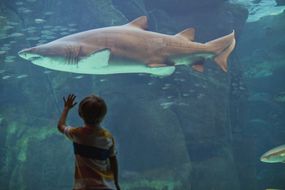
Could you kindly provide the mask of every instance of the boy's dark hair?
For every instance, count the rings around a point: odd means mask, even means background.
[[[81,118],[84,120],[85,124],[93,125],[100,124],[107,112],[107,107],[105,102],[102,98],[95,95],[91,95],[86,97],[80,102],[78,112]]]

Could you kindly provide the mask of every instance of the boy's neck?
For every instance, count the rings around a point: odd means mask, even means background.
[[[85,124],[84,128],[85,127],[95,129],[99,129],[100,128],[100,124],[94,125]]]

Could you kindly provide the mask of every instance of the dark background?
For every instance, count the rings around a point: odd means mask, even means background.
[[[0,5],[0,134],[0,190],[26,190],[35,189],[48,190],[71,189],[73,176],[73,156],[71,143],[56,131],[56,123],[63,105],[62,96],[71,92],[77,95],[78,101],[87,95],[95,93],[105,98],[109,109],[104,125],[113,133],[116,139],[120,166],[120,178],[122,189],[127,190],[257,190],[269,188],[285,189],[285,172],[283,164],[269,164],[260,162],[259,158],[265,151],[284,143],[285,132],[284,128],[285,98],[284,80],[285,62],[284,13],[276,16],[267,16],[256,22],[246,23],[248,12],[246,7],[221,0],[123,0],[53,0],[45,1],[35,0],[17,1],[1,0]],[[46,70],[21,59],[16,55],[19,50],[56,39],[69,34],[95,28],[124,24],[142,15],[147,15],[149,22],[149,30],[169,34],[175,34],[189,27],[194,27],[196,31],[195,41],[205,42],[229,33],[236,30],[237,45],[229,61],[229,73],[224,73],[212,62],[207,62],[205,73],[197,73],[185,66],[178,67],[175,73],[169,77],[159,78],[144,74],[124,74],[100,76],[92,75],[83,75]],[[78,126],[82,124],[77,115],[77,107],[69,114],[69,123]]]

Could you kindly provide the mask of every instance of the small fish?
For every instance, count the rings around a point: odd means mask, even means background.
[[[7,63],[13,63],[15,61],[10,59],[5,59],[4,62]]]
[[[24,31],[29,31],[33,30],[33,31],[37,30],[37,28],[32,26],[31,27],[25,28]]]
[[[61,30],[59,31],[65,31],[69,29],[63,27],[59,29]]]
[[[151,86],[151,85],[155,84],[152,82],[148,82],[147,85]]]
[[[60,34],[64,36],[70,34],[67,32],[61,32]]]
[[[25,78],[29,76],[27,74],[23,74],[18,76],[15,78],[20,79]]]
[[[15,59],[17,57],[12,55],[10,56],[5,57],[8,59]]]
[[[54,35],[55,33],[51,31],[47,30],[44,30],[40,32],[44,35]]]
[[[175,103],[173,102],[164,102],[159,105],[164,109],[167,109]]]
[[[39,40],[38,43],[41,44],[46,43],[48,41],[46,40]]]
[[[36,41],[40,39],[39,37],[29,37],[27,38],[26,39],[26,40],[31,41]]]
[[[44,15],[49,16],[55,14],[53,12],[49,11],[47,12],[45,12]],[[32,0],[34,1],[35,1],[37,0]],[[30,0],[30,1],[31,1],[31,0]]]
[[[18,22],[14,22],[8,21],[7,24],[9,25],[16,26],[20,24]]]
[[[7,75],[6,75],[1,78],[4,80],[11,78],[11,76]]]
[[[108,80],[106,79],[100,79],[100,82],[104,82]]]
[[[45,39],[50,40],[57,38],[54,36],[50,36],[46,35],[48,36],[43,36]]]
[[[34,23],[41,24],[46,22],[46,20],[38,18],[33,20],[36,22]]]
[[[72,78],[76,79],[81,79],[85,76],[81,75],[79,75]]]
[[[276,147],[268,151],[261,156],[260,159],[261,162],[270,163],[285,163],[285,145],[281,145],[281,146]]]
[[[162,90],[166,90],[169,89],[169,86],[164,86],[163,85]]]
[[[174,73],[178,74],[181,74],[181,71],[177,71]]]
[[[15,62],[13,61],[15,60],[14,56],[7,56],[4,61],[4,62],[9,63]]]
[[[5,52],[11,49],[10,47],[3,47],[2,46],[1,51],[5,51]]]
[[[23,13],[27,14],[32,12],[33,11],[29,9],[25,9],[24,8]]]
[[[68,26],[73,27],[77,25],[73,23],[69,23],[71,24],[68,24]]]
[[[28,30],[27,33],[32,34],[33,34],[37,31],[33,30]]]
[[[282,92],[278,93],[275,97],[274,95],[274,100],[277,102],[281,103],[285,103],[285,92]]]
[[[187,93],[183,93],[182,96],[187,97],[190,95]]]
[[[204,95],[206,94],[199,93],[201,94],[198,94],[197,98],[200,99],[206,96]]]
[[[15,28],[13,26],[7,25],[2,28],[4,30],[9,30]]]
[[[53,72],[50,70],[46,70],[42,73],[47,74],[48,74]]]
[[[7,70],[2,69],[1,71],[0,69],[0,74],[5,72]]]
[[[76,32],[78,30],[74,28],[67,30],[70,32]]]
[[[2,55],[6,53],[6,51],[2,50],[0,51],[0,55]]]
[[[46,25],[42,27],[45,29],[49,29],[54,27],[50,25]]]
[[[21,37],[25,35],[22,33],[13,33],[8,36],[13,38],[14,37]]]
[[[15,3],[17,6],[23,5],[24,3],[20,1],[19,1]]]
[[[174,78],[174,81],[180,81],[180,78]]]

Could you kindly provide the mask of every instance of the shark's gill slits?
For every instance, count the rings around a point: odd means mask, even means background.
[[[77,65],[79,60],[79,56],[81,52],[81,48],[80,46],[78,50],[76,47],[70,46],[66,48],[66,49],[65,55],[66,61],[65,63],[71,65]]]

